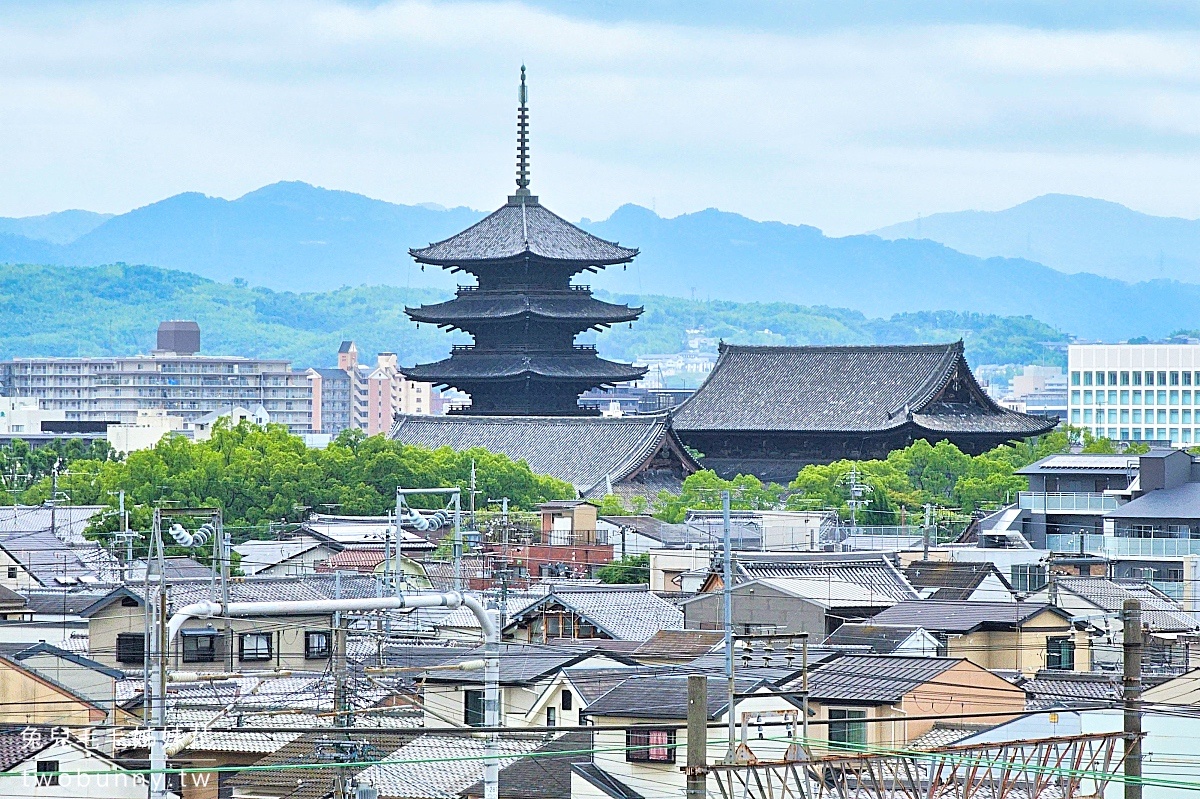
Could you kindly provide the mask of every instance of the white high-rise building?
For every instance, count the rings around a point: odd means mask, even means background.
[[[1200,344],[1118,344],[1114,345],[1071,345],[1068,349],[1068,424],[1089,429],[1096,435],[1116,440],[1169,442],[1174,445],[1200,444]]]

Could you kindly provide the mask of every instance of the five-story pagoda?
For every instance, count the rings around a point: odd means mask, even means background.
[[[595,300],[588,286],[571,284],[574,275],[632,261],[638,251],[597,238],[548,211],[529,190],[527,91],[522,66],[518,116],[517,192],[499,210],[453,237],[410,252],[417,262],[473,274],[477,285],[459,287],[455,300],[405,310],[412,320],[465,331],[474,337],[474,345],[454,347],[449,359],[402,369],[409,379],[454,387],[471,395],[473,404],[463,413],[493,415],[576,415],[588,413],[577,404],[579,395],[592,388],[640,379],[647,369],[601,359],[593,347],[574,344],[579,333],[637,319],[643,310]]]

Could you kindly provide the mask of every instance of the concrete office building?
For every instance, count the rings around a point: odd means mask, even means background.
[[[1200,440],[1200,345],[1182,344],[1121,344],[1117,345],[1072,345],[1068,348],[1069,424],[1090,429],[1095,435],[1116,440],[1169,442],[1173,445],[1190,445]]]
[[[0,395],[36,399],[42,411],[62,412],[68,422],[138,424],[140,411],[161,410],[189,421],[232,405],[263,405],[273,422],[287,425],[293,433],[309,432],[312,401],[309,381],[303,372],[293,371],[288,360],[199,355],[199,327],[193,322],[163,322],[158,329],[158,346],[150,354],[102,357],[20,358],[0,363]]]

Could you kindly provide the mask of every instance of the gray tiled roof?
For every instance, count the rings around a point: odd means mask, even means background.
[[[576,645],[502,644],[500,651],[500,683],[507,685],[527,685],[594,657],[600,653],[586,642],[581,641]],[[483,680],[482,672],[474,671],[430,671],[422,677],[428,682],[477,683]],[[478,660],[485,655],[484,647],[478,647],[462,655],[449,659],[444,663],[455,663]]]
[[[996,404],[977,385],[963,356],[962,341],[951,344],[907,346],[793,347],[723,345],[716,365],[702,386],[675,411],[675,426],[681,431],[884,431],[910,424],[936,432],[971,432],[1028,435],[1049,430],[1056,422],[1009,411]],[[972,399],[970,403],[936,401],[940,393],[955,377],[966,386]]]
[[[114,582],[119,578],[115,561],[95,543],[87,540],[82,534],[92,517],[106,509],[101,506],[58,506],[52,514],[50,507],[36,506],[0,506],[0,546],[18,561],[43,586],[53,587],[68,581],[83,581]]]
[[[874,616],[872,622],[882,625],[909,625],[920,626],[930,631],[963,634],[980,629],[1009,629],[1025,622],[1047,609],[1063,618],[1068,618],[1066,614],[1055,606],[1044,603],[1021,602],[950,601],[929,599],[902,602]]]
[[[583,618],[614,639],[632,641],[645,641],[661,630],[683,628],[684,615],[676,606],[645,589],[592,589],[566,590],[555,587],[546,597],[529,606],[511,618],[509,622],[516,622],[552,604],[559,604]]]
[[[587,731],[567,732],[543,745],[529,755],[500,770],[499,781],[499,796],[511,799],[571,799],[571,777],[572,763],[591,763],[592,733]],[[483,797],[482,780],[461,792],[468,797]]]
[[[1119,701],[1122,696],[1121,678],[1115,675],[1053,671],[1039,671],[1034,678],[1021,683],[1020,687],[1026,691],[1029,704],[1034,707],[1042,707],[1057,704],[1087,704],[1108,703]]]
[[[916,626],[885,626],[867,623],[852,623],[844,623],[826,638],[824,645],[834,647],[868,647],[876,654],[891,654],[920,628]]]
[[[524,460],[535,473],[551,475],[570,483],[584,495],[594,488],[603,489],[607,478],[615,483],[628,477],[644,465],[671,439],[682,449],[665,414],[613,418],[596,417],[494,416],[400,416],[391,432],[391,438],[401,442],[431,448],[449,447],[458,451],[479,448],[505,455],[514,460]],[[697,468],[689,458],[689,466]]]
[[[866,553],[825,553],[805,554],[783,553],[738,553],[735,563],[739,575],[746,580],[764,578],[835,579],[854,584],[898,602],[918,598],[918,594],[886,555]]]
[[[271,769],[249,770],[230,775],[229,785],[249,794],[267,796],[286,796],[290,799],[322,799],[330,794],[334,787],[335,771],[331,768],[299,769]],[[414,739],[417,734],[403,731],[389,732],[363,731],[343,734],[328,732],[293,735],[291,741],[257,762],[258,766],[288,766],[312,763],[318,742],[333,739],[335,735],[357,741],[365,741],[374,748],[376,757],[382,757]],[[359,773],[363,767],[349,767],[345,772],[349,777]]]
[[[370,766],[359,774],[358,781],[378,788],[381,799],[457,799],[458,795],[480,778],[487,741],[477,737],[425,734],[384,756],[385,764]],[[500,768],[504,768],[542,745],[542,736],[505,734],[498,742]]]
[[[657,632],[632,652],[635,658],[671,659],[682,658],[689,659],[712,652],[719,647],[723,648],[724,636],[721,631],[701,630],[662,629]]]
[[[825,702],[848,701],[875,702],[894,702],[963,660],[952,658],[922,657],[880,655],[847,655],[824,662],[809,671],[808,687],[811,698]],[[799,688],[797,681],[785,687]]]
[[[21,735],[21,728],[11,730],[0,731],[0,772],[7,771],[43,749],[55,742],[49,735],[45,735],[36,740],[31,738],[32,744]]]
[[[1180,632],[1199,629],[1200,625],[1175,602],[1143,581],[1112,580],[1100,577],[1060,577],[1054,577],[1056,588],[1076,594],[1107,613],[1117,613],[1122,611],[1125,600],[1136,599],[1141,603],[1141,621],[1154,632]]]
[[[905,576],[914,587],[920,589],[934,589],[929,598],[944,600],[960,600],[969,599],[989,575],[995,575],[1006,588],[1010,588],[1008,581],[991,562],[950,561],[914,561],[904,571]],[[999,601],[1003,597],[988,597]]]
[[[688,706],[687,675],[646,674],[632,677],[621,682],[581,710],[583,715],[650,719],[686,719]],[[727,704],[727,682],[723,676],[709,675],[707,681],[707,717],[711,720],[721,716]],[[756,679],[738,678],[737,691],[748,692],[762,681]]]
[[[1190,482],[1176,487],[1156,490],[1145,494],[1105,514],[1105,519],[1142,519],[1191,520],[1200,519],[1200,483]]]
[[[416,261],[433,265],[466,266],[474,262],[502,260],[528,255],[556,261],[575,261],[590,265],[610,265],[630,262],[637,254],[637,250],[623,247],[591,235],[554,214],[539,203],[528,201],[510,202],[471,227],[447,239],[410,252]]]
[[[43,589],[27,589],[20,592],[26,599],[26,610],[37,615],[77,615],[96,601],[110,593],[112,588],[104,588],[65,590],[47,588]]]

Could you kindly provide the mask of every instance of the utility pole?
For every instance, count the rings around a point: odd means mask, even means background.
[[[52,490],[50,500],[50,507],[51,531],[53,536],[57,538],[56,511],[57,497],[58,493],[57,484],[60,460],[57,458],[52,468]]]
[[[1143,799],[1142,775],[1142,734],[1141,701],[1142,690],[1141,677],[1143,646],[1140,602],[1134,598],[1124,601],[1122,616],[1123,620],[1123,681],[1124,727],[1125,740],[1124,745],[1124,799]]]
[[[215,520],[215,539],[219,545],[220,566],[221,600],[226,607],[230,602],[230,557],[231,541],[223,526],[223,513],[218,507]],[[227,651],[226,662],[226,667],[229,672],[234,672],[234,653],[232,621],[228,616],[224,620],[224,638]]]
[[[726,490],[721,492],[722,504],[723,540],[723,605],[724,639],[726,662],[727,695],[728,745],[725,762],[733,763],[735,758],[736,723],[735,714],[735,689],[733,637],[732,602],[733,574],[732,567],[730,505],[730,492]]]
[[[453,495],[454,511],[453,569],[454,585],[455,590],[460,592],[464,590],[462,570],[463,544],[461,521],[461,494],[456,490]]]
[[[694,674],[688,676],[687,740],[686,799],[706,799],[707,745],[707,676]],[[732,707],[728,710],[732,716]]]
[[[923,529],[923,560],[927,561],[929,559],[930,537],[930,530],[933,511],[933,507],[932,503],[926,503],[924,506],[925,513]]]

